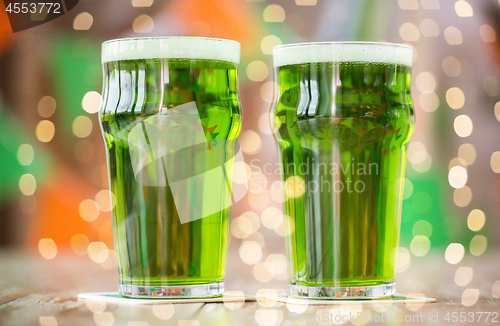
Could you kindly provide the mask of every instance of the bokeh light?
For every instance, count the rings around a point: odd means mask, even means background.
[[[39,115],[44,118],[48,118],[52,116],[54,113],[56,109],[56,101],[53,97],[49,96],[43,96],[39,101],[37,106],[37,110]]]
[[[136,18],[135,19],[132,24],[133,31],[136,33],[147,33],[151,32],[154,28],[154,20],[150,16],[146,14],[142,14]]]
[[[38,318],[40,325],[41,326],[58,326],[58,324],[56,318],[53,316],[41,316]]]
[[[240,257],[244,263],[250,265],[254,265],[259,262],[262,258],[262,249],[260,245],[256,242],[254,241],[245,241],[240,245],[239,249],[239,253]]]
[[[457,135],[461,137],[466,137],[470,136],[473,130],[473,125],[472,121],[469,116],[465,115],[461,115],[457,117],[456,117],[454,121],[454,128]]]
[[[453,200],[455,204],[459,207],[466,207],[471,203],[472,199],[472,191],[470,187],[466,186],[454,190],[453,196]]]
[[[78,255],[86,255],[87,253],[87,249],[90,242],[87,236],[83,234],[76,234],[71,237],[70,244],[73,251]]]
[[[485,223],[485,216],[484,212],[478,209],[475,209],[470,212],[468,216],[467,221],[468,228],[472,231],[478,231],[482,229]]]
[[[416,78],[416,85],[419,91],[424,94],[433,93],[437,86],[437,83],[435,77],[429,72],[423,72],[419,74],[418,74]]]
[[[470,243],[469,250],[470,248],[470,253],[475,256],[480,256],[486,251],[487,247],[487,240],[485,236],[481,235],[477,235],[475,236],[474,236]]]
[[[461,32],[457,27],[453,26],[448,26],[444,31],[444,36],[447,43],[451,45],[459,45],[463,43],[463,37]]]
[[[85,111],[89,113],[96,113],[99,111],[101,104],[101,96],[98,92],[92,91],[86,93],[82,100],[82,106]]]
[[[282,22],[285,20],[286,16],[285,10],[279,5],[275,4],[271,4],[266,7],[263,12],[263,17],[264,21],[269,22]]]
[[[252,130],[247,130],[243,132],[242,132],[238,139],[242,150],[245,154],[252,155],[253,155],[259,152],[262,147],[262,143],[261,138],[258,133]]]
[[[491,167],[494,173],[500,173],[500,151],[496,151],[491,155],[490,162]]]
[[[89,136],[92,131],[93,125],[92,121],[89,117],[85,116],[77,116],[79,117],[75,118],[72,124],[72,130],[74,135],[80,138],[84,138],[88,136]]]
[[[475,147],[471,144],[466,143],[461,145],[458,150],[458,157],[460,161],[464,164],[468,165],[472,165],[475,162],[476,158],[476,151]]]
[[[401,10],[417,10],[419,9],[419,5],[417,0],[398,0],[398,5]]]
[[[90,29],[93,23],[93,19],[92,15],[87,12],[82,12],[75,17],[73,23],[73,28],[76,30],[82,30],[80,31],[88,30]]]
[[[490,25],[486,24],[480,26],[479,33],[482,40],[486,43],[492,43],[496,41],[496,39],[497,39],[495,30]]]
[[[476,304],[478,300],[480,295],[480,291],[477,289],[466,289],[463,293],[461,298],[461,302],[464,306],[468,307],[472,306]]]
[[[460,0],[455,3],[455,10],[458,16],[461,17],[472,17],[473,15],[473,10],[472,6],[466,1],[464,0]]]
[[[448,263],[453,264],[457,264],[462,260],[464,256],[465,250],[463,245],[459,243],[451,243],[447,248],[445,252],[445,259]]]
[[[50,142],[53,138],[55,134],[55,128],[54,123],[48,120],[41,120],[37,125],[35,132],[37,139],[41,142]]]
[[[109,252],[107,247],[105,243],[101,242],[92,242],[88,245],[87,250],[87,252],[89,257],[92,261],[96,263],[100,263],[104,262],[108,258]]]
[[[149,7],[153,4],[154,0],[132,0],[132,6],[135,7]]]
[[[419,99],[419,103],[423,111],[428,112],[433,112],[439,108],[440,102],[438,95],[434,92],[430,92],[432,93],[424,93],[420,94]]]
[[[26,196],[30,196],[34,194],[36,190],[37,183],[35,177],[31,174],[24,174],[20,177],[19,182],[19,188],[22,194]]]
[[[39,240],[38,245],[38,250],[41,256],[44,258],[48,260],[55,258],[57,254],[57,246],[53,239],[49,238],[44,238]]]
[[[262,40],[260,45],[261,47],[262,52],[267,55],[272,55],[272,51],[273,47],[283,44],[280,38],[275,35],[266,35]]]
[[[33,162],[34,156],[34,150],[32,146],[28,144],[23,144],[21,145],[20,145],[17,151],[17,158],[20,164],[24,166],[28,166],[29,165]]]
[[[465,286],[469,284],[473,277],[473,269],[470,267],[459,267],[456,272],[455,274],[455,278],[454,279],[456,284],[460,286]]]
[[[99,206],[94,200],[90,199],[87,199],[82,201],[79,205],[79,212],[80,216],[84,221],[89,222],[95,221],[99,216],[100,213]]]
[[[107,189],[103,189],[97,193],[95,197],[95,201],[102,212],[109,212],[113,209],[116,204],[116,199],[113,193]]]
[[[94,313],[93,316],[94,322],[99,326],[111,326],[114,324],[115,320],[113,314],[110,312],[103,312],[99,313]]]
[[[158,304],[153,304],[152,307],[152,311],[155,317],[156,317],[161,320],[168,320],[174,315],[175,309],[173,304],[165,303],[162,303]]]
[[[463,92],[460,88],[456,87],[454,87],[449,89],[446,93],[446,100],[449,106],[453,109],[459,109],[463,107],[465,103],[465,96]]]
[[[256,82],[259,82],[264,80],[268,77],[269,73],[269,69],[267,65],[262,61],[258,60],[253,60],[255,61],[250,62],[247,67],[246,70],[246,74],[249,80]]]
[[[414,24],[409,22],[405,22],[407,23],[402,24],[399,30],[399,34],[402,39],[406,42],[414,42],[419,40],[420,38],[420,31],[418,27]]]
[[[442,62],[442,66],[443,70],[448,77],[457,77],[460,75],[461,71],[461,66],[460,62],[456,57],[452,56],[447,56],[449,57],[444,58]]]
[[[413,255],[420,257],[425,256],[428,252],[430,248],[431,243],[428,237],[423,235],[416,235],[412,240],[410,244],[410,249]]]
[[[439,36],[440,32],[439,25],[433,20],[429,18],[422,20],[420,24],[420,30],[423,36],[428,37],[435,37]]]

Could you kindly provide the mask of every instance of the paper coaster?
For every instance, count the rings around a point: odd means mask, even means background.
[[[411,294],[407,295],[399,293],[396,293],[390,297],[374,299],[316,299],[293,296],[285,296],[281,295],[275,296],[267,296],[266,300],[296,305],[335,305],[360,303],[363,304],[381,304],[404,303],[435,303],[437,299],[423,296],[419,294]]]
[[[178,304],[183,303],[220,303],[255,302],[257,298],[250,296],[243,296],[242,292],[235,292],[227,291],[224,296],[208,298],[178,299],[179,298],[166,299],[146,298],[142,299],[122,297],[118,292],[105,292],[83,293],[78,293],[78,299],[84,300],[103,301],[108,303],[125,304],[151,305],[161,303],[174,303]]]

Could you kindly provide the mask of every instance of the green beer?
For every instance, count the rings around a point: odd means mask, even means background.
[[[213,191],[231,183],[230,171],[226,171],[228,178],[191,182],[180,193],[174,185],[186,179],[195,178],[217,167],[217,161],[231,161],[235,154],[235,141],[240,131],[241,117],[238,89],[239,44],[233,41],[203,38],[170,37],[115,40],[103,43],[104,93],[100,117],[107,153],[110,189],[117,199],[112,212],[114,237],[120,294],[134,297],[156,297],[167,296],[200,297],[220,295],[223,291],[228,238],[230,195],[214,198]],[[215,202],[221,208],[203,216],[194,217]],[[201,136],[203,140],[192,144],[193,135]],[[217,154],[214,144],[219,144]],[[176,149],[169,152],[168,146]]]
[[[273,49],[276,85],[274,106],[271,113],[271,122],[279,153],[284,191],[284,214],[288,216],[286,244],[289,263],[289,276],[292,294],[310,297],[378,297],[394,294],[395,262],[399,238],[406,146],[411,136],[414,122],[410,90],[412,49],[408,46],[374,43],[313,43],[284,46]]]

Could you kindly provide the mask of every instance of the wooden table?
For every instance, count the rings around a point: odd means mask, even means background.
[[[41,258],[36,254],[17,251],[0,251],[0,325],[13,326],[41,325],[45,326],[80,325],[97,325],[102,326],[121,325],[132,326],[165,325],[191,326],[204,325],[274,325],[313,325],[331,325],[318,319],[314,322],[293,322],[300,317],[294,313],[294,307],[283,304],[272,305],[256,302],[247,302],[239,308],[233,310],[221,303],[203,303],[173,304],[174,314],[167,320],[162,320],[153,313],[151,305],[127,305],[109,304],[96,308],[77,298],[79,292],[91,292],[116,291],[116,270],[107,270],[89,260],[88,256],[78,257],[71,253],[59,253],[55,259],[48,261]],[[474,317],[477,322],[457,324],[500,325],[500,315],[495,322],[485,322],[486,313],[478,323],[479,312],[500,312],[500,299],[493,297],[492,290],[494,283],[500,279],[500,255],[496,253],[485,254],[481,257],[465,257],[457,266],[446,263],[443,252],[433,252],[421,258],[412,257],[412,267],[397,276],[398,292],[420,292],[439,301],[419,307],[397,303],[386,305],[363,304],[362,309],[371,312],[372,321],[366,324],[381,325],[380,318],[406,319],[422,317],[422,321],[416,320],[402,324],[417,325],[433,325],[454,324],[444,320],[448,312],[451,320],[454,312],[458,319],[461,313],[469,318]],[[287,283],[275,281],[260,284],[253,276],[251,267],[244,264],[238,257],[237,248],[229,251],[229,263],[227,269],[226,290],[239,290],[253,296],[259,289],[287,289]],[[300,315],[304,318],[333,311],[342,314],[356,306],[310,306]],[[474,273],[471,283],[462,287],[455,284],[455,271],[462,266],[472,267]],[[469,290],[462,299],[465,289],[479,289],[480,296],[476,303],[468,308],[461,303],[471,293],[474,298],[474,290]],[[428,322],[429,315],[438,315],[438,322]],[[367,321],[361,319],[346,324],[362,325]],[[378,315],[379,323],[375,320]]]

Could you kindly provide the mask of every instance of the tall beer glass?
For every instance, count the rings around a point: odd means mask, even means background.
[[[114,239],[120,294],[132,297],[207,297],[223,294],[228,237],[228,228],[231,199],[232,163],[236,153],[235,142],[240,130],[241,120],[237,72],[240,55],[240,44],[234,41],[218,39],[185,37],[162,37],[112,40],[102,44],[102,55],[104,77],[103,104],[99,115],[106,147],[110,189],[116,198],[116,205],[112,211]]]
[[[274,105],[271,112],[271,122],[279,153],[284,193],[284,210],[287,232],[286,242],[288,258],[291,294],[308,297],[361,297],[370,298],[392,295],[395,289],[395,261],[399,239],[406,147],[412,133],[414,122],[410,86],[413,51],[410,46],[381,43],[308,43],[275,47],[273,53],[276,87]]]

